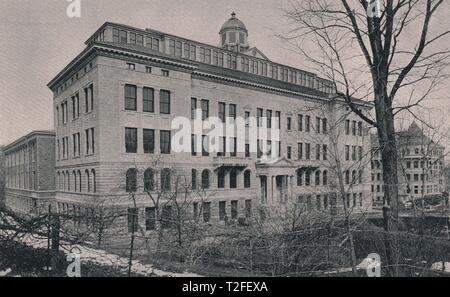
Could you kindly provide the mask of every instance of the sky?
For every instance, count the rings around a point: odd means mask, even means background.
[[[282,8],[288,8],[291,0],[128,0],[81,0],[81,18],[69,18],[65,12],[71,0],[0,0],[0,84],[0,145],[9,143],[31,131],[53,129],[52,94],[46,85],[53,77],[84,49],[86,40],[106,21],[116,22],[140,28],[150,28],[218,46],[220,26],[230,17],[231,12],[235,11],[237,15],[247,26],[251,46],[256,46],[273,61],[308,70],[304,57],[289,50],[289,46],[283,44],[275,34],[285,32],[289,22],[283,15]],[[450,114],[447,91],[441,98],[431,105],[444,121]],[[445,23],[450,27],[450,22]]]

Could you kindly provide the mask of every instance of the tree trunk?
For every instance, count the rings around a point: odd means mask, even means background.
[[[398,206],[399,202],[398,189],[398,174],[397,170],[398,166],[397,162],[398,158],[397,154],[396,137],[394,122],[394,116],[391,108],[387,101],[387,96],[385,88],[381,86],[381,90],[375,95],[376,105],[377,121],[378,125],[377,129],[379,145],[381,150],[384,188],[383,222],[385,233],[385,245],[389,274],[395,277],[398,273],[397,269],[398,267],[392,239],[390,232],[398,229]]]

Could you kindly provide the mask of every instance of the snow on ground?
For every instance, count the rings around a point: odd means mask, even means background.
[[[445,262],[443,267],[443,262],[435,262],[437,263],[433,263],[431,267],[431,270],[439,271],[443,271],[448,272],[450,273],[450,262]]]
[[[12,271],[9,267],[8,269],[7,269],[4,271],[0,271],[0,277],[4,277],[10,274]]]
[[[66,255],[73,254],[71,253],[80,255],[81,262],[90,262],[98,265],[107,266],[113,266],[124,270],[128,269],[128,259],[99,249],[96,249],[81,245],[73,245],[70,251],[63,250]],[[137,260],[133,260],[132,273],[144,276],[173,277],[201,277],[200,275],[188,272],[178,273],[165,271],[154,268],[152,264],[143,264]],[[47,248],[47,238],[38,238],[27,235],[22,238],[20,242],[35,248]]]

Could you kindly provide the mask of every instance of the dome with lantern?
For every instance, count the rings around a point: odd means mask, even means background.
[[[230,50],[240,52],[244,52],[249,49],[248,40],[248,32],[246,27],[244,23],[236,17],[236,13],[234,11],[228,20],[223,24],[219,33],[221,37],[221,47]]]

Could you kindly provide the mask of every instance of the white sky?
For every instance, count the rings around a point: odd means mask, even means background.
[[[286,31],[287,21],[280,8],[289,6],[290,0],[128,0],[81,0],[82,9],[81,18],[68,18],[66,14],[67,0],[0,0],[0,84],[0,144],[7,144],[33,130],[53,128],[52,95],[46,84],[84,48],[84,41],[106,21],[117,22],[141,28],[148,27],[214,45],[219,43],[219,32],[221,26],[229,17],[233,10],[248,28],[250,44],[259,48],[270,60],[300,68],[307,68],[305,61],[302,57],[288,50],[273,34]],[[449,123],[450,107],[447,88],[440,97],[430,102],[429,106],[433,108],[433,116]],[[444,26],[450,27],[450,22],[446,18]]]

